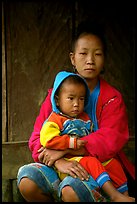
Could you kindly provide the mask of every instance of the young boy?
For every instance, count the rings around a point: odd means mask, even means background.
[[[48,119],[44,122],[40,134],[40,141],[43,146],[47,148],[58,150],[64,150],[70,148],[74,149],[78,149],[86,145],[86,141],[82,140],[82,137],[88,135],[93,130],[93,126],[92,122],[87,114],[84,110],[88,104],[88,100],[90,95],[90,92],[86,83],[84,79],[77,74],[72,73],[63,71],[56,76],[51,97],[52,107],[53,111],[50,115]],[[102,164],[97,158],[89,156],[78,156],[72,157],[72,155],[66,155],[64,159],[70,160],[74,160],[80,163],[87,171],[96,181],[103,190],[111,197],[114,202],[123,201],[133,201],[133,199],[128,196],[127,185],[127,180],[123,170],[120,164],[117,160],[113,158],[106,162]],[[115,176],[115,170],[111,168],[111,172],[106,173],[106,167],[111,164],[112,167],[116,167],[119,172],[119,177]],[[68,175],[57,171],[61,180],[62,180]],[[115,183],[113,187],[111,182],[112,178],[113,184],[115,180]],[[111,175],[111,179],[110,178],[109,174]],[[114,187],[115,186],[117,190]]]

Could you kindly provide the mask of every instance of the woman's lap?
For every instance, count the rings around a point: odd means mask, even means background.
[[[104,201],[104,197],[101,196],[96,189],[98,189],[98,185],[93,179],[90,175],[90,177],[89,181],[81,181],[80,179],[76,178],[77,179],[70,177],[72,176],[68,176],[62,181],[61,182],[55,170],[51,167],[49,167],[39,163],[31,163],[20,167],[20,168],[18,172],[17,179],[17,185],[19,185],[20,181],[23,177],[27,177],[32,180],[41,188],[44,193],[50,193],[52,197],[53,196],[56,201],[60,201],[61,191],[64,186],[68,185],[72,187],[73,189],[77,194],[81,202],[100,202]]]
[[[45,193],[51,194],[54,198],[55,199],[57,199],[57,195],[58,187],[60,182],[59,178],[57,174],[52,167],[49,167],[39,163],[32,163],[25,165],[21,167],[20,168],[18,172],[17,179],[17,185],[19,185],[20,181],[23,177],[26,177],[35,182],[41,190]]]

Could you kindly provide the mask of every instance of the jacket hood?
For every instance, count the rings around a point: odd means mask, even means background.
[[[60,85],[67,77],[75,75],[78,76],[83,79],[84,83],[85,83],[86,89],[86,95],[85,104],[85,108],[88,104],[88,101],[90,100],[88,100],[90,96],[90,91],[86,82],[85,79],[84,80],[80,75],[72,73],[73,72],[62,71],[60,72],[56,75],[55,80],[53,86],[53,88],[51,96],[52,110],[57,113],[60,113],[60,110],[57,108],[55,100],[55,94]]]

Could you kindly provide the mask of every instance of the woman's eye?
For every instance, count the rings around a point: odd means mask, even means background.
[[[103,54],[101,53],[97,53],[94,55],[100,56]]]
[[[86,53],[84,52],[82,52],[78,54],[82,55],[86,55]]]

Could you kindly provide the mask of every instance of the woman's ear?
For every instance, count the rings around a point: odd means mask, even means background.
[[[73,52],[69,52],[71,53],[69,54],[72,65],[75,66],[74,53]]]
[[[59,98],[56,94],[55,97],[56,106],[59,106]]]

